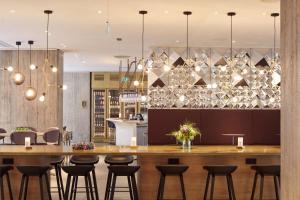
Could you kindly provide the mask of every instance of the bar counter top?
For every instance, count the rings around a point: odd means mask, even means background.
[[[170,156],[199,155],[207,156],[228,155],[239,155],[243,156],[256,155],[271,155],[280,156],[280,146],[262,145],[251,145],[247,146],[243,149],[237,149],[236,146],[203,145],[195,145],[190,149],[182,149],[180,145],[174,146],[169,145],[167,146],[139,146],[135,147],[125,146],[97,146],[92,150],[73,150],[71,146],[45,145],[38,145],[32,146],[32,149],[27,149],[22,145],[0,145],[0,156],[38,156],[61,155],[95,155],[118,154],[122,154],[143,156],[150,155],[166,155]]]

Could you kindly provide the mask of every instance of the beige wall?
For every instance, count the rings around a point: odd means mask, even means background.
[[[64,82],[68,87],[68,89],[64,91],[64,98],[63,107],[64,105],[63,114],[63,125],[68,127],[66,128],[73,131],[73,142],[90,141],[90,73],[75,73],[69,72],[64,74]],[[83,100],[86,102],[86,106],[84,108],[82,105]]]
[[[29,84],[29,51],[23,49],[20,53],[20,72],[24,74],[26,79],[22,85],[16,86],[11,79],[12,73],[0,70],[0,127],[4,128],[8,131],[12,131],[18,126],[28,126],[36,128],[39,130],[44,130],[49,127],[54,126],[62,127],[62,100],[63,102],[62,90],[57,87],[57,85],[61,85],[63,81],[62,72],[63,74],[63,52],[59,50],[51,50],[49,56],[50,63],[58,66],[58,72],[54,74],[51,71],[50,67],[47,67],[45,73],[43,73],[44,59],[45,59],[46,51],[40,50],[36,50],[32,52],[32,62],[38,66],[38,70],[32,72],[32,85],[38,91],[38,95],[41,95],[43,91],[48,91],[46,95],[46,99],[44,103],[39,102],[37,97],[34,101],[27,101],[24,97],[24,93]],[[0,50],[0,67],[11,65],[17,68],[17,51],[13,50]],[[49,87],[46,80],[52,85]]]

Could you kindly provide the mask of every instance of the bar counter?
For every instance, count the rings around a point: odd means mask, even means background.
[[[180,148],[182,146],[139,146],[135,147],[123,146],[98,146],[93,150],[74,150],[69,146],[57,146],[43,145],[32,146],[32,150],[26,150],[24,146],[8,145],[0,145],[0,157],[3,163],[3,158],[10,158],[14,160],[14,165],[48,164],[50,155],[103,155],[112,154],[133,155],[137,155],[137,164],[141,166],[137,176],[139,195],[141,200],[154,200],[156,197],[160,175],[156,169],[156,165],[163,164],[167,164],[169,158],[178,158],[181,164],[189,165],[189,169],[184,174],[185,187],[187,199],[192,200],[198,200],[203,198],[205,184],[207,173],[203,168],[204,165],[235,165],[239,167],[233,174],[233,180],[237,199],[250,199],[254,175],[254,172],[249,168],[254,160],[258,164],[266,165],[273,164],[280,164],[280,146],[267,146],[261,145],[251,146],[247,146],[243,149],[238,149],[234,146],[193,146],[189,150]],[[180,199],[181,197],[179,181],[177,177],[167,177],[165,187],[164,199]],[[218,176],[215,183],[215,192],[214,199],[223,200],[228,199],[226,179]],[[273,183],[273,179],[266,177],[264,191],[264,199],[275,199],[275,195]],[[21,176],[17,170],[13,170],[12,174],[13,180],[13,192],[16,198],[19,191]],[[28,199],[38,199],[39,195],[35,192],[39,187],[35,184],[36,180],[30,184]],[[100,177],[101,180],[105,180],[105,177]],[[100,188],[101,192],[105,188]],[[101,199],[103,194],[100,193]]]
[[[115,154],[138,155],[163,155],[172,156],[193,155],[197,156],[202,155],[212,155],[210,156],[219,155],[242,155],[246,156],[255,155],[269,155],[280,156],[280,146],[275,146],[253,145],[247,146],[243,149],[237,149],[236,146],[206,145],[201,146],[201,145],[194,146],[190,149],[182,149],[181,146],[170,145],[166,146],[138,146],[134,147],[126,146],[96,146],[94,150],[74,150],[69,146],[45,145],[40,145],[32,146],[32,149],[27,150],[24,146],[18,145],[0,145],[0,156],[28,156],[33,155],[37,156],[58,155],[98,155]]]

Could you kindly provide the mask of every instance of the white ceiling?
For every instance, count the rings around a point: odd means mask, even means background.
[[[137,12],[142,9],[148,10],[149,14],[145,16],[145,47],[148,52],[152,46],[185,46],[186,19],[181,11],[190,10],[194,13],[190,18],[190,46],[217,46],[224,47],[229,46],[229,30],[230,20],[225,14],[229,11],[236,11],[237,15],[234,19],[234,46],[241,47],[272,47],[273,22],[270,16],[270,12],[280,12],[280,0],[109,0],[110,10],[111,33],[107,35],[105,31],[105,24],[107,13],[107,0],[0,0],[0,40],[13,45],[16,40],[26,41],[32,39],[36,41],[36,47],[45,48],[45,35],[46,17],[43,13],[43,9],[52,9],[54,13],[50,20],[50,47],[63,49],[65,53],[65,71],[107,71],[118,70],[118,61],[113,55],[120,55],[141,56],[141,17]],[[116,41],[117,36],[124,39],[121,43]]]

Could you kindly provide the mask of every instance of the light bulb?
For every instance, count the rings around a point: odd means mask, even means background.
[[[179,98],[179,99],[182,103],[185,99],[185,96],[183,95],[182,94]]]
[[[147,98],[144,94],[142,97],[141,95],[141,101],[144,102],[148,99]]]
[[[11,66],[8,66],[6,69],[7,71],[11,72],[15,69]]]
[[[220,70],[221,68],[221,71],[224,71],[222,72],[226,71],[226,66],[221,66]]]
[[[67,85],[63,85],[62,88],[63,90],[67,90],[68,86]]]
[[[165,64],[164,67],[163,67],[165,72],[166,72],[170,71],[171,67],[169,65]]]
[[[51,69],[53,73],[56,73],[58,71],[57,67],[53,66],[51,66]]]
[[[32,64],[29,66],[30,70],[35,70],[37,68],[36,65]]]
[[[140,62],[137,67],[137,69],[142,70],[143,68],[143,66]]]
[[[195,71],[199,72],[201,68],[199,67],[201,66],[197,65],[195,67]]]
[[[139,85],[139,81],[137,80],[136,80],[133,82],[134,86],[138,86]]]
[[[106,30],[105,28],[106,34],[109,34],[111,31],[111,27],[109,21],[106,21]]]
[[[40,103],[41,102],[44,102],[45,100],[45,93],[43,93],[39,98]]]
[[[210,86],[213,88],[217,88],[217,84],[215,83],[214,83]]]
[[[232,101],[235,103],[238,102],[238,98],[237,97],[233,97]]]
[[[36,98],[37,94],[36,90],[34,88],[30,87],[25,91],[25,98],[30,101],[34,100]]]
[[[13,76],[13,80],[16,85],[20,85],[24,83],[25,79],[25,77],[22,73],[18,72],[16,72]]]

